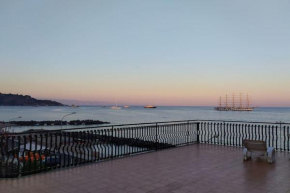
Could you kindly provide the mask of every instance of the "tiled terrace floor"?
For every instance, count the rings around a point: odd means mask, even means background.
[[[151,193],[178,193],[193,192],[197,193],[201,192],[240,193],[244,192],[257,193],[263,192],[276,193],[290,192],[290,162],[288,153],[278,152],[276,158],[276,163],[272,164],[268,164],[266,159],[260,158],[255,158],[246,162],[242,162],[242,148],[229,147],[210,145],[193,145],[183,147],[159,151],[105,162],[66,169],[14,179],[0,179],[0,193],[8,193],[12,192],[31,193],[35,192],[40,193],[52,193],[65,192],[69,193],[82,192],[94,192],[98,193],[107,192],[121,193],[125,192],[140,193],[150,192]]]

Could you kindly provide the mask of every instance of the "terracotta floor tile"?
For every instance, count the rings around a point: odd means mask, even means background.
[[[0,192],[10,193],[19,192],[38,192],[81,193],[86,192],[111,193],[144,193],[148,192],[155,193],[185,193],[189,192],[200,193],[265,193],[290,192],[290,166],[289,153],[281,152],[277,152],[275,164],[268,164],[266,159],[255,157],[245,163],[242,159],[242,148],[199,144],[170,149],[98,163],[52,171],[51,172],[28,176],[16,179],[0,179]]]

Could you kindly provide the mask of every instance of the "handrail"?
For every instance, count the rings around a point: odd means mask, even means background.
[[[194,120],[185,120],[173,121],[157,122],[141,123],[121,124],[117,124],[115,125],[111,124],[99,126],[83,127],[75,128],[59,129],[47,130],[35,131],[24,133],[12,133],[0,134],[0,136],[5,135],[12,135],[10,134],[17,135],[21,135],[31,133],[29,134],[35,133],[39,133],[56,132],[67,131],[71,131],[76,130],[74,131],[89,129],[107,128],[118,127],[131,126],[150,125],[163,124],[172,123],[191,122],[214,122],[233,123],[238,123],[257,124],[264,124],[283,125],[290,125],[290,123],[280,122],[265,122],[249,121],[229,120],[207,120],[198,119]]]

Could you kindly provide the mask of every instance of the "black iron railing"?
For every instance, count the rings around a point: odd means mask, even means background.
[[[198,126],[199,142],[204,143],[215,144],[229,146],[236,146],[243,147],[243,139],[262,140],[266,142],[269,147],[273,147],[279,151],[289,151],[290,133],[290,124],[286,123],[279,122],[275,123],[239,122],[209,121],[200,121]]]
[[[232,146],[242,146],[242,139],[250,139],[263,140],[267,142],[268,146],[274,146],[276,150],[289,151],[289,124],[283,123],[234,122],[216,121],[189,121],[149,123],[95,127],[91,127],[72,129],[33,132],[28,134],[22,133],[14,134],[0,134],[0,177],[15,177],[47,171],[59,168],[68,167],[86,163],[112,159],[120,157],[149,152],[167,148],[198,143],[205,143]]]
[[[27,134],[6,134],[0,135],[1,152],[0,153],[0,177],[16,177],[20,175],[27,175],[64,167],[68,167],[86,163],[93,162],[142,153],[188,144],[196,142],[196,123],[187,121],[185,122],[152,123],[150,124],[124,125],[101,127],[90,127],[79,129],[72,129],[36,132]]]

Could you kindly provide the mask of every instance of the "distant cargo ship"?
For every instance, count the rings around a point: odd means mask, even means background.
[[[250,107],[250,100],[248,94],[247,95],[246,102],[246,106],[243,101],[243,97],[241,93],[239,99],[239,105],[236,104],[235,95],[236,94],[233,94],[232,99],[232,103],[233,104],[229,105],[228,100],[228,95],[226,95],[225,99],[225,103],[222,102],[222,97],[220,97],[219,104],[219,106],[214,108],[215,110],[220,111],[253,111],[254,109],[254,107]]]
[[[144,108],[156,108],[156,106],[151,105],[148,105],[144,106]]]

